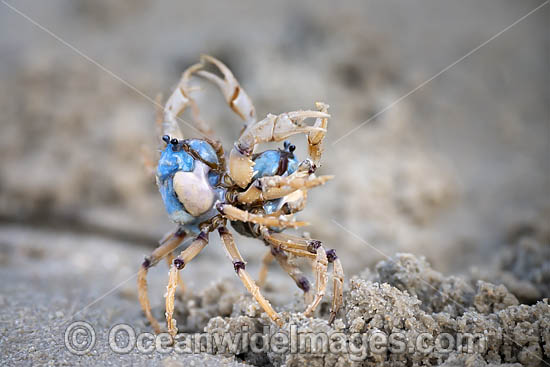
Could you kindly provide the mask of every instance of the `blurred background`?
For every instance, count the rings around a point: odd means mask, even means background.
[[[61,304],[78,309],[73,300],[62,303],[67,288],[90,300],[131,277],[162,235],[172,228],[152,179],[143,164],[156,150],[154,97],[159,93],[169,95],[186,67],[198,61],[199,53],[208,53],[226,62],[254,101],[258,116],[313,107],[316,100],[329,103],[331,116],[320,174],[336,174],[336,179],[310,193],[308,206],[298,217],[313,224],[307,231],[338,252],[349,277],[400,251],[426,256],[434,268],[447,274],[475,276],[507,284],[523,301],[531,302],[549,295],[550,271],[550,137],[549,6],[544,6],[426,84],[422,84],[540,5],[542,1],[385,1],[225,2],[54,0],[46,2],[14,1],[0,4],[0,262],[5,295],[21,291],[21,278],[45,294],[60,292]],[[196,96],[207,120],[228,149],[237,136],[242,123],[230,112],[217,89],[203,83],[204,91]],[[191,287],[204,285],[223,276],[234,277],[217,238],[186,272]],[[255,275],[264,249],[260,242],[240,237],[236,238]],[[290,297],[292,282],[274,265],[271,292],[276,299],[278,290]],[[161,305],[166,268],[152,270],[152,304]],[[119,288],[135,315],[139,315],[133,279]],[[304,137],[293,138],[303,158],[306,146]],[[117,306],[116,295],[101,303]],[[17,307],[31,300],[14,301]],[[182,125],[190,137],[194,132]]]

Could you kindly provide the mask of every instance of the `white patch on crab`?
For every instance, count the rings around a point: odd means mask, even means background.
[[[212,207],[215,197],[215,193],[210,185],[208,178],[209,167],[197,160],[195,160],[195,169],[191,172],[185,172],[179,171],[174,175],[173,182],[174,190],[179,200],[183,205],[186,211],[193,216],[197,217],[206,212]]]

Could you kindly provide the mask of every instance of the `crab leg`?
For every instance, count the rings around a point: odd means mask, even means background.
[[[327,256],[328,262],[333,264],[333,273],[332,277],[333,283],[333,294],[331,310],[330,309],[329,325],[333,322],[337,314],[343,303],[343,295],[344,273],[342,265],[334,249],[331,249],[326,252]]]
[[[283,197],[301,189],[306,190],[321,185],[335,177],[331,175],[327,175],[316,177],[304,171],[297,171],[288,176],[269,176],[260,178],[244,192],[238,194],[236,198],[240,203],[251,204],[258,201],[271,200]]]
[[[179,280],[179,270],[183,269],[187,263],[188,263],[200,253],[208,243],[208,234],[202,231],[191,244],[174,260],[170,269],[166,295],[165,294],[166,319],[168,331],[173,337],[177,334],[176,320],[173,319],[175,293]]]
[[[290,194],[285,196],[283,199],[282,205],[278,211],[272,213],[272,215],[292,214],[303,210],[306,204],[307,198],[307,190],[301,189]]]
[[[307,199],[307,191],[301,189],[283,197],[278,209],[270,214],[270,216],[276,216],[287,215],[296,213],[300,211],[305,207]]]
[[[297,265],[291,262],[291,258],[278,246],[273,244],[271,246],[271,252],[281,267],[294,281],[298,288],[300,288],[304,293],[304,300],[305,304],[310,304],[313,299],[313,295],[311,291],[311,285],[307,277],[303,273]]]
[[[269,266],[272,262],[274,259],[271,248],[266,252],[266,253],[262,259],[262,262],[257,282],[256,282],[259,287],[263,287],[265,283],[268,271]]]
[[[163,113],[164,117],[162,125],[162,130],[163,134],[180,140],[184,137],[177,122],[178,116],[188,107],[190,107],[192,112],[194,125],[200,133],[206,136],[211,136],[213,132],[206,122],[199,115],[200,111],[196,102],[189,96],[192,89],[189,85],[189,81],[192,75],[193,74],[203,67],[203,65],[199,63],[193,65],[184,71],[177,87],[167,101]]]
[[[216,140],[208,139],[207,137],[206,141],[212,146],[215,151],[219,163],[218,164],[219,169],[224,171],[224,173],[226,169],[225,154],[223,147],[223,146],[220,141]]]
[[[268,300],[264,298],[259,288],[245,269],[246,264],[235,244],[233,237],[229,232],[226,227],[220,227],[218,230],[228,256],[232,261],[234,269],[244,285],[271,319],[280,327],[282,327],[283,322],[280,316],[273,308]]]
[[[182,229],[177,229],[163,238],[160,242],[160,246],[155,249],[149,257],[146,257],[138,273],[138,297],[142,308],[146,316],[156,333],[160,333],[160,327],[157,321],[152,315],[150,303],[147,291],[148,290],[147,279],[148,269],[156,265],[163,257],[170,256],[173,250],[175,250],[184,241],[186,234]]]
[[[306,222],[295,221],[293,217],[288,215],[281,215],[277,217],[273,216],[263,215],[251,213],[228,204],[218,203],[215,208],[224,216],[231,220],[236,221],[249,222],[270,227],[298,227],[308,225],[308,223]]]
[[[143,144],[140,148],[141,159],[145,170],[147,175],[154,179],[156,171],[159,157],[158,151],[155,152],[152,148]],[[161,105],[162,101],[162,97],[159,93],[155,98],[155,110],[156,114],[155,123],[155,128],[156,134],[159,138],[158,142],[159,144],[159,150],[161,150],[162,141],[161,136],[163,135],[162,130],[162,126],[164,118],[164,109]]]
[[[218,86],[230,108],[245,121],[247,125],[252,123],[256,120],[255,109],[251,100],[227,66],[220,61],[213,57],[208,55],[201,55],[201,62],[203,65],[208,62],[215,65],[223,75],[223,79],[212,73],[207,71],[201,70],[197,74],[212,82]]]
[[[165,257],[165,259],[169,269],[171,266],[175,257],[174,253],[172,252]],[[180,276],[179,281],[179,285],[182,294],[185,293],[187,288],[182,278]]]
[[[316,284],[315,289],[315,296],[312,302],[308,306],[304,312],[305,317],[310,317],[317,307],[324,296],[326,288],[326,284],[328,279],[327,274],[328,261],[324,250],[322,247],[318,249],[314,267],[315,271]]]
[[[254,146],[258,144],[273,141],[281,141],[293,135],[300,133],[304,133],[325,132],[325,128],[306,125],[302,122],[308,118],[327,118],[331,116],[328,113],[319,111],[305,110],[307,111],[296,111],[274,115],[270,114],[264,119],[248,127],[243,133],[241,137],[238,141],[239,148],[247,152],[253,150]]]
[[[278,246],[286,252],[289,252],[297,256],[304,257],[314,260],[314,269],[316,280],[316,288],[315,297],[305,310],[304,315],[309,316],[313,313],[324,296],[327,280],[327,269],[328,263],[333,263],[333,268],[332,276],[333,284],[333,293],[332,306],[328,322],[332,323],[343,303],[343,288],[344,276],[342,264],[336,254],[334,249],[325,251],[320,241],[316,240],[310,240],[282,233],[275,233],[264,227],[261,228],[262,237],[274,246]]]
[[[286,251],[289,250],[294,249],[305,252],[310,253],[311,258],[315,258],[316,250],[321,245],[320,241],[312,239],[308,239],[283,233],[274,232],[270,230],[267,227],[263,226],[259,229],[263,239],[268,241],[271,244],[281,248]]]
[[[319,164],[321,158],[323,146],[322,145],[325,136],[328,123],[328,118],[317,118],[313,126],[323,129],[319,131],[313,132],[308,133],[308,149],[309,155],[315,164]],[[317,109],[322,112],[327,113],[329,107],[326,103],[318,102],[316,104]]]
[[[253,162],[251,158],[254,149],[257,144],[274,141],[281,141],[292,135],[300,133],[309,134],[325,132],[325,128],[305,125],[303,121],[308,118],[326,118],[331,117],[326,112],[316,111],[293,111],[295,112],[284,113],[277,116],[270,114],[263,120],[247,127],[231,151],[229,161],[229,174],[233,181],[243,189],[251,182],[253,175]]]
[[[310,317],[315,310],[324,296],[326,288],[327,278],[327,270],[328,262],[326,254],[321,242],[317,240],[310,240],[282,233],[275,233],[270,231],[264,227],[261,231],[263,238],[274,245],[279,246],[284,250],[288,250],[297,256],[309,252],[314,255],[315,259],[314,266],[315,280],[315,295],[313,299],[309,304],[304,312],[305,316]],[[306,257],[311,258],[311,256]]]

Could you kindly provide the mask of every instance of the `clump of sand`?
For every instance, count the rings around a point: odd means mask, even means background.
[[[303,305],[300,301],[283,306],[284,326],[280,329],[274,326],[252,298],[234,290],[228,281],[217,283],[198,295],[184,296],[185,312],[181,323],[188,329],[202,329],[209,333],[229,333],[232,337],[243,332],[285,335],[291,341],[292,335],[312,333],[325,335],[331,340],[343,337],[349,340],[346,348],[324,349],[322,344],[314,345],[311,350],[256,350],[242,346],[232,353],[214,348],[212,352],[234,356],[246,363],[257,365],[294,366],[334,366],[407,365],[484,366],[499,364],[519,363],[523,365],[537,365],[550,358],[550,306],[547,298],[531,305],[520,304],[517,297],[504,286],[464,277],[446,276],[432,269],[426,260],[410,254],[397,254],[392,258],[378,263],[373,273],[367,269],[359,275],[351,278],[345,291],[345,305],[336,321],[330,326],[327,321],[330,299],[323,302],[314,318],[306,318],[300,312]],[[352,335],[362,335],[371,340],[375,334],[394,335],[402,340],[405,347],[382,351],[361,349],[360,341],[352,339]],[[422,349],[416,344],[420,335],[433,343],[443,332],[455,339],[470,335],[476,336],[473,346],[468,351],[468,339],[463,339],[460,346],[442,343],[442,348]],[[352,349],[349,343],[355,343]]]

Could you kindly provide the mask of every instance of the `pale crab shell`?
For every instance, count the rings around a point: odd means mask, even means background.
[[[208,178],[209,167],[199,161],[195,161],[195,167],[193,171],[189,172],[178,171],[174,176],[173,183],[174,190],[178,198],[185,208],[186,211],[193,216],[196,217],[208,211],[213,205],[215,197],[215,193],[209,183]]]

